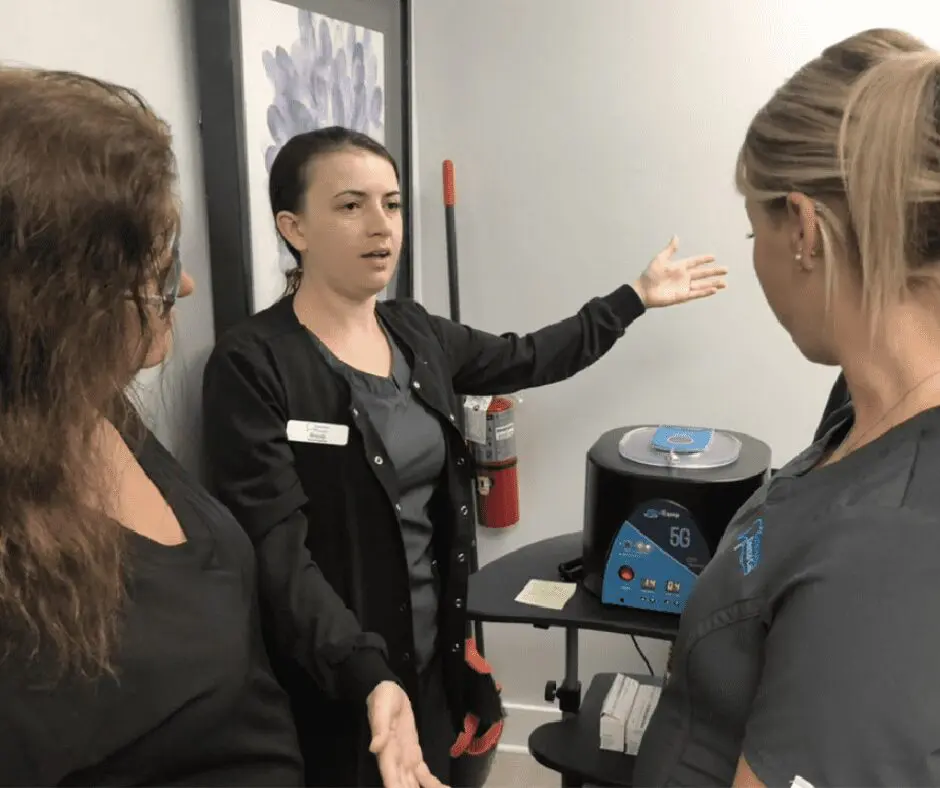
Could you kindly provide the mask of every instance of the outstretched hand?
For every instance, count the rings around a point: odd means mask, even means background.
[[[672,259],[678,248],[678,239],[674,236],[669,244],[654,258],[633,286],[646,308],[664,307],[684,303],[691,300],[712,296],[727,286],[725,279],[729,269],[711,264],[716,259],[711,255],[703,255],[676,260]]]
[[[411,704],[407,695],[399,685],[390,681],[382,681],[367,698],[368,719],[372,735],[370,751],[376,756],[384,788],[447,788],[430,771],[423,759]]]

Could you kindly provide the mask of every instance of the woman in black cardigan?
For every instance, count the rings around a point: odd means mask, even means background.
[[[725,269],[714,266],[710,255],[673,261],[673,241],[634,283],[588,303],[574,316],[525,336],[489,334],[433,316],[411,300],[376,300],[393,276],[403,239],[398,170],[387,150],[366,136],[333,127],[300,135],[283,146],[270,171],[270,197],[278,231],[297,261],[286,297],[223,337],[207,363],[204,388],[206,449],[216,490],[251,535],[259,558],[263,612],[276,671],[291,697],[305,755],[308,785],[374,785],[380,780],[369,747],[369,721],[381,770],[386,749],[416,745],[413,702],[425,761],[439,779],[450,782],[450,749],[468,711],[492,723],[502,714],[493,684],[474,678],[464,659],[468,560],[475,538],[471,496],[472,458],[456,425],[461,395],[506,393],[564,380],[599,359],[646,308],[672,305],[714,294],[724,286]],[[403,778],[431,784],[423,766]]]

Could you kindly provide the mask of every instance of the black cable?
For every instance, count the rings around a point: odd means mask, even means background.
[[[639,645],[638,641],[634,635],[630,635],[632,641],[638,653],[645,664],[651,676],[656,676],[650,662]]]

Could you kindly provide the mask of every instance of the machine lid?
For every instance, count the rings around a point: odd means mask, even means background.
[[[681,427],[663,425],[634,428],[625,433],[618,443],[619,453],[623,459],[651,466],[690,469],[709,469],[723,467],[734,463],[740,455],[742,444],[738,438],[722,431],[705,428]]]

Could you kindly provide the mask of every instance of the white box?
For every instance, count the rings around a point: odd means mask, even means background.
[[[617,673],[602,704],[600,718],[600,748],[606,750],[617,749],[617,743],[616,734],[618,729],[623,730],[623,721],[618,721],[614,715],[616,705],[622,691],[625,675]],[[622,742],[618,747],[622,752]]]
[[[633,703],[640,685],[636,680],[621,674],[617,674],[606,697],[601,709],[600,724],[600,749],[622,753],[626,739],[626,724],[631,712]]]
[[[642,738],[660,698],[661,686],[643,685],[638,690],[624,729],[625,736],[623,750],[627,755],[637,755]]]

